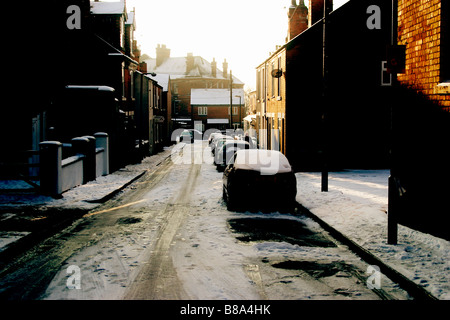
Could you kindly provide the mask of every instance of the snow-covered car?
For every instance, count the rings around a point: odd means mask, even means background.
[[[261,205],[265,207],[281,209],[292,209],[295,204],[295,199],[297,192],[297,181],[293,170],[287,158],[281,152],[273,150],[251,149],[238,150],[231,159],[224,171],[223,176],[223,197],[227,204],[228,210],[248,205]]]
[[[223,170],[224,169],[226,165],[234,155],[236,151],[246,149],[250,149],[250,145],[248,142],[241,140],[225,140],[224,143],[221,148],[216,151],[215,154],[214,158],[214,162],[219,170]]]
[[[184,130],[180,135],[180,142],[189,143],[193,143],[194,141],[194,137],[191,131],[188,130]]]
[[[234,138],[230,136],[222,135],[224,136],[219,136],[215,138],[214,139],[211,147],[211,151],[213,155],[214,155],[216,151],[220,149],[224,143],[224,142],[229,140],[234,141]]]
[[[214,141],[214,139],[220,136],[223,136],[223,133],[219,132],[214,132],[210,134],[208,140],[208,145],[211,146]]]

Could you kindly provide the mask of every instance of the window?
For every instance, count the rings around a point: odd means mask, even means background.
[[[271,79],[272,80],[271,83],[271,95],[274,96],[275,96],[275,88],[276,78],[272,76]],[[275,69],[275,62],[272,62],[271,67],[272,73]]]
[[[131,98],[133,99],[135,98],[134,85],[134,74],[132,70],[130,70],[130,82],[131,90],[130,88],[131,94]]]
[[[233,115],[238,115],[239,107],[233,107]],[[230,109],[228,106],[227,110],[228,108],[228,115],[230,115]]]
[[[277,96],[281,96],[281,77],[278,77],[277,80]],[[283,69],[281,67],[281,57],[282,56],[278,57],[278,68],[279,70]]]
[[[387,61],[382,61],[381,64],[381,86],[391,86],[392,82],[392,76],[391,74],[387,72]]]
[[[198,107],[198,115],[207,115],[207,107]]]

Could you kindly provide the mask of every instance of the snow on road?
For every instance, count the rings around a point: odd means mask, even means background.
[[[177,222],[179,226],[170,237],[169,249],[161,256],[170,255],[172,264],[163,263],[159,266],[164,269],[175,268],[177,280],[168,270],[165,275],[173,287],[182,284],[183,293],[181,298],[196,299],[378,299],[362,280],[355,279],[345,271],[349,268],[363,274],[368,266],[344,246],[326,247],[302,246],[282,241],[242,242],[237,240],[237,235],[230,230],[229,219],[267,219],[296,221],[319,233],[323,232],[317,224],[308,218],[277,213],[245,212],[228,212],[222,198],[222,175],[211,163],[212,159],[208,148],[199,147],[191,158],[172,150],[173,165],[161,176],[161,182],[153,185],[140,199],[136,197],[148,181],[140,179],[128,189],[118,203],[124,208],[117,210],[113,207],[86,218],[89,223],[78,235],[93,238],[92,245],[85,246],[66,261],[47,289],[45,299],[102,299],[145,298],[145,292],[129,291],[146,278],[144,270],[152,270],[152,258],[156,257],[154,250],[161,234],[170,219],[166,217],[168,207],[184,203],[185,209]],[[316,276],[291,266],[303,262],[326,268],[324,272],[331,272],[331,276]],[[80,289],[71,289],[67,286],[74,277],[68,270],[70,266],[79,267]],[[407,296],[386,279],[382,286],[394,296],[403,300]],[[190,190],[183,189],[190,178],[192,167],[192,160],[199,168],[195,184]],[[171,298],[164,295],[164,284],[156,282],[155,294],[161,298]],[[329,209],[333,207],[330,203],[326,203]],[[273,266],[288,266],[281,269]],[[324,202],[317,200],[318,205]]]
[[[173,146],[156,155],[146,158],[141,164],[128,166],[119,171],[64,193],[64,198],[56,200],[44,197],[10,199],[8,194],[2,196],[1,205],[38,205],[50,207],[81,207],[96,210],[100,205],[86,201],[100,198],[144,172],[150,173],[158,170],[158,166],[168,155],[172,154],[173,168],[165,177],[163,183],[155,184],[145,198],[124,205],[128,210],[116,216],[113,210],[102,215],[112,220],[98,229],[85,229],[73,241],[91,241],[96,245],[87,245],[67,260],[53,280],[46,293],[46,299],[122,299],[133,281],[148,261],[166,208],[175,198],[188,175],[190,162],[201,165],[197,183],[190,196],[187,215],[173,238],[170,252],[178,277],[183,283],[188,296],[195,299],[334,299],[343,297],[335,294],[315,295],[298,289],[316,285],[318,282],[300,282],[298,272],[277,269],[271,266],[280,261],[321,261],[325,259],[337,261],[347,254],[342,249],[300,246],[284,242],[267,241],[252,243],[239,242],[228,226],[228,219],[255,217],[273,219],[290,219],[299,221],[313,229],[317,227],[310,219],[277,213],[240,213],[227,211],[222,199],[222,174],[215,170],[208,147],[201,153],[202,147],[196,143],[197,150],[192,157],[179,152],[184,144]],[[330,173],[330,192],[320,193],[320,173],[297,173],[298,192],[297,200],[315,214],[397,270],[425,288],[440,299],[450,299],[450,242],[399,225],[399,244],[395,246],[386,244],[387,210],[387,170],[349,170]],[[80,267],[81,290],[71,290],[66,286],[72,274],[68,272],[70,266]],[[124,194],[139,188],[147,182],[138,179]],[[341,283],[341,287],[348,287],[342,292],[358,299],[360,293],[351,293],[348,284]],[[360,264],[354,256],[348,255],[345,259]],[[92,221],[102,220],[92,216]],[[3,215],[6,220],[11,215]]]

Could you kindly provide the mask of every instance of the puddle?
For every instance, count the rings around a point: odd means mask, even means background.
[[[293,261],[290,260],[272,264],[272,267],[283,269],[296,270],[301,270],[314,277],[314,278],[318,278],[334,276],[341,277],[349,277],[354,267],[351,266],[339,261],[338,262],[322,263],[315,262],[311,261]]]
[[[237,218],[228,220],[231,229],[236,233],[240,234],[237,238],[238,240],[246,242],[262,242],[266,241],[285,242],[295,245],[313,247],[337,247],[334,243],[321,234],[311,230],[303,223],[297,220],[276,218],[278,219],[266,218]]]
[[[125,217],[123,218],[119,218],[117,221],[118,224],[133,224],[141,222],[142,220],[141,218],[129,217]]]

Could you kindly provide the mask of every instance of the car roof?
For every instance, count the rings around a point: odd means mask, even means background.
[[[243,150],[238,150],[236,153],[236,157],[234,163],[234,167],[237,169],[258,171],[262,174],[272,174],[288,172],[292,171],[291,167],[288,160],[285,155],[278,151],[273,150],[257,149],[247,149]]]
[[[218,140],[233,140],[234,142],[234,138],[230,136],[221,136],[216,139]]]
[[[240,144],[246,145],[250,144],[246,141],[242,140],[235,140],[227,139],[229,140],[225,140],[224,145],[233,144]]]

